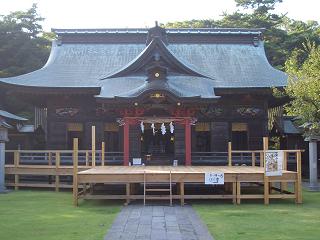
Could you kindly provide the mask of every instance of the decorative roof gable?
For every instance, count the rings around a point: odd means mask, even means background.
[[[184,75],[198,77],[212,78],[204,75],[195,70],[188,66],[176,57],[167,47],[164,41],[165,37],[163,34],[163,31],[158,30],[156,31],[153,29],[163,29],[159,27],[156,27],[150,30],[151,32],[148,36],[147,44],[150,40],[150,42],[144,50],[134,59],[125,66],[119,70],[110,74],[100,80],[112,78],[124,77],[129,76],[137,76],[146,75],[150,78],[152,73],[151,69],[157,69],[166,75],[168,74],[173,75]]]

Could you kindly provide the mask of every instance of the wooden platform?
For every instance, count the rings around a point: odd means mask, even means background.
[[[186,183],[204,183],[204,174],[207,172],[223,172],[225,175],[225,182],[233,182],[237,181],[246,182],[264,182],[264,168],[247,166],[176,166],[178,167],[169,166],[99,166],[78,173],[78,183],[139,183],[143,182],[143,178],[144,172],[152,176],[154,182],[159,182],[166,179],[166,178],[171,170],[172,176],[172,182],[178,182],[183,181]],[[293,182],[296,180],[296,172],[288,171],[283,171],[283,176],[279,177],[270,177],[269,182],[275,181],[276,182],[280,181]]]
[[[95,195],[87,193],[86,189],[76,196],[79,198],[92,199],[125,199],[127,203],[136,199],[143,199],[143,195],[136,194],[133,187],[136,184],[142,184],[144,181],[144,175],[147,174],[148,178],[148,182],[159,183],[167,183],[169,174],[171,171],[171,181],[178,185],[178,193],[173,195],[173,199],[179,199],[183,205],[185,199],[230,199],[235,203],[240,204],[241,199],[264,199],[265,204],[269,204],[269,199],[277,198],[294,198],[298,204],[301,202],[301,183],[298,182],[299,178],[297,172],[284,170],[282,176],[274,177],[265,177],[264,168],[260,167],[244,166],[179,166],[175,167],[171,166],[101,166],[78,172],[76,183],[83,185],[89,184],[88,187],[98,183],[109,184],[126,184],[126,195]],[[186,195],[184,190],[185,184],[192,183],[201,185],[204,184],[206,172],[224,172],[225,190],[225,194],[208,194]],[[263,194],[258,192],[254,194],[243,194],[241,187],[242,183],[254,183],[262,189]],[[295,192],[289,192],[286,185],[289,181],[295,184]],[[281,188],[271,188],[272,183],[281,182]],[[273,189],[278,193],[272,193]],[[159,199],[161,199],[161,195],[158,195]],[[165,195],[162,199],[167,199]]]

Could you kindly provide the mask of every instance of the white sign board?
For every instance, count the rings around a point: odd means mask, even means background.
[[[284,153],[283,151],[275,150],[269,150],[265,152],[265,175],[268,176],[282,176],[283,163]]]
[[[222,185],[224,184],[224,173],[222,172],[209,172],[205,173],[205,184],[209,184]]]
[[[178,160],[173,160],[173,165],[174,167],[178,166]]]
[[[140,158],[133,158],[133,164],[131,165],[141,165],[142,163],[142,159]]]

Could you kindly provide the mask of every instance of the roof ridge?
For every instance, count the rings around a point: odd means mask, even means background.
[[[262,34],[265,30],[265,28],[220,28],[214,27],[216,28],[165,28],[166,32],[170,34],[171,33],[191,33],[204,34],[213,33],[226,34],[231,33],[236,34],[234,33],[243,34]],[[65,28],[67,29],[61,28],[52,28],[51,31],[60,34],[93,34],[114,33],[119,34],[128,33],[147,34],[149,29],[150,28],[82,28]]]

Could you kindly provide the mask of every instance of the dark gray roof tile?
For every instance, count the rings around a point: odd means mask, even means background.
[[[196,77],[192,76],[181,78],[177,76],[168,76],[168,84],[172,89],[178,89],[183,96],[191,96],[214,97],[211,92],[213,88],[260,88],[281,87],[287,85],[287,74],[275,69],[269,64],[265,54],[263,43],[260,41],[257,47],[252,44],[191,43],[187,44],[171,44],[167,45],[168,50],[173,54],[175,58],[186,66],[202,74],[207,77]],[[100,97],[125,96],[146,84],[143,78],[128,77],[116,79],[99,80],[109,75],[120,70],[140,55],[142,51],[146,48],[146,44],[122,44],[110,43],[106,44],[82,43],[63,44],[59,46],[54,41],[51,54],[47,63],[44,67],[36,71],[16,77],[2,78],[0,82],[21,86],[73,88],[93,87],[92,88],[102,87]],[[169,29],[168,32],[185,31],[195,33],[199,31],[203,33],[208,32],[216,34],[226,32],[234,33],[238,32],[260,34],[262,30],[228,29]],[[108,30],[94,30],[85,30],[87,34]],[[71,33],[80,30],[55,30],[62,32]],[[127,31],[133,31],[144,32],[140,28]],[[118,29],[112,31],[122,31]]]
[[[20,117],[16,115],[15,115],[3,110],[0,110],[0,116],[4,117],[2,118],[10,119],[18,121],[27,121],[28,119]]]

